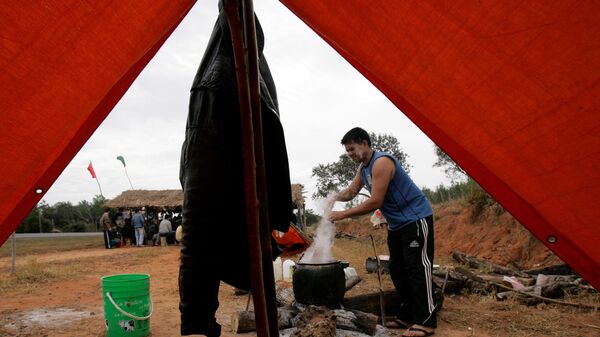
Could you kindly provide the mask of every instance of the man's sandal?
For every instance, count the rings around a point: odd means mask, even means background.
[[[395,329],[404,329],[404,330],[408,329],[411,325],[412,324],[408,324],[398,319],[388,319],[390,320],[386,320],[386,328]]]
[[[404,322],[399,319],[395,318],[394,321],[398,327],[398,328],[403,329],[407,329],[411,327],[413,325]]]
[[[416,327],[410,327],[406,332],[401,335],[404,337],[421,337],[433,335],[436,332],[434,331],[428,331],[424,329]],[[408,335],[404,334],[407,332],[420,333],[419,335],[413,335],[415,334]]]

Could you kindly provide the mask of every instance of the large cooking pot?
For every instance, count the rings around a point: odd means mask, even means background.
[[[297,263],[293,275],[293,289],[295,298],[297,302],[307,305],[323,305],[329,307],[338,307],[344,297],[345,289],[345,275],[344,270],[345,264],[339,261],[335,261],[327,263]]]

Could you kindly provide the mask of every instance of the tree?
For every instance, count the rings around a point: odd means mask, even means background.
[[[25,218],[19,226],[16,231],[18,233],[32,233],[49,232],[52,228],[51,221],[47,216],[49,212],[50,207],[43,199],[40,203],[35,206]],[[40,223],[42,228],[40,229]]]
[[[78,230],[72,228],[72,224],[77,220],[75,214],[75,207],[69,202],[58,202],[51,207],[51,212],[49,215],[54,222],[55,229],[65,232],[73,232]]]
[[[436,145],[434,145],[434,149],[437,159],[433,166],[442,168],[447,177],[451,180],[452,183],[459,182],[465,182],[469,177],[465,171],[455,162],[440,148]]]
[[[94,231],[99,229],[99,220],[102,215],[104,211],[103,209],[105,202],[106,204],[107,199],[100,195],[96,195],[93,199],[91,203],[85,200],[79,202],[77,206],[75,206],[75,213],[80,221],[78,223],[78,227],[82,227],[89,231]]]
[[[358,167],[346,154],[341,154],[336,162],[325,164],[318,164],[312,171],[312,176],[317,178],[317,182],[316,186],[317,190],[312,196],[314,198],[326,197],[329,192],[338,191],[347,186],[351,182],[355,175]],[[404,170],[408,173],[410,169],[410,165],[407,162],[408,155],[404,153],[400,147],[399,141],[392,135],[370,133],[372,148],[375,150],[388,152],[398,159]]]
[[[18,233],[40,232],[40,221],[41,223],[43,232],[49,232],[54,229],[66,232],[96,231],[98,227],[98,223],[103,211],[103,207],[107,200],[103,197],[98,195],[93,198],[92,202],[86,201],[81,201],[75,206],[69,202],[59,202],[50,207],[45,201],[40,202],[27,216],[20,225],[17,230]]]
[[[305,213],[306,217],[306,221],[308,226],[310,226],[316,224],[320,222],[322,217],[314,212],[312,209],[306,209]]]

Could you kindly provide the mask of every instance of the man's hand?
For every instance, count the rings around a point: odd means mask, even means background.
[[[347,218],[346,214],[345,216],[345,211],[333,211],[329,214],[328,219],[329,221],[333,222],[339,220],[341,220]]]

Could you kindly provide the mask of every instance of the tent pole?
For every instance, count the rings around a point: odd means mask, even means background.
[[[273,261],[272,256],[272,252],[270,222],[268,215],[268,202],[266,184],[266,180],[262,116],[260,91],[259,82],[259,64],[256,35],[255,16],[253,5],[253,0],[242,0],[244,21],[243,20],[248,50],[248,57],[250,89],[250,95],[252,110],[252,120],[254,131],[257,186],[257,190],[259,205],[259,230],[263,269],[262,270],[269,330],[271,336],[279,336],[277,307],[276,298],[274,272],[272,266]]]
[[[224,0],[224,6],[231,33],[236,69],[240,105],[242,136],[242,154],[244,165],[244,191],[246,203],[246,218],[248,230],[250,268],[251,272],[251,284],[255,313],[257,335],[261,337],[278,336],[277,317],[276,309],[273,272],[271,266],[271,257],[268,221],[265,217],[266,213],[266,204],[260,202],[258,198],[265,200],[264,173],[264,156],[262,152],[262,132],[260,124],[260,103],[258,75],[258,58],[254,16],[252,0]],[[260,168],[257,180],[257,167]]]

